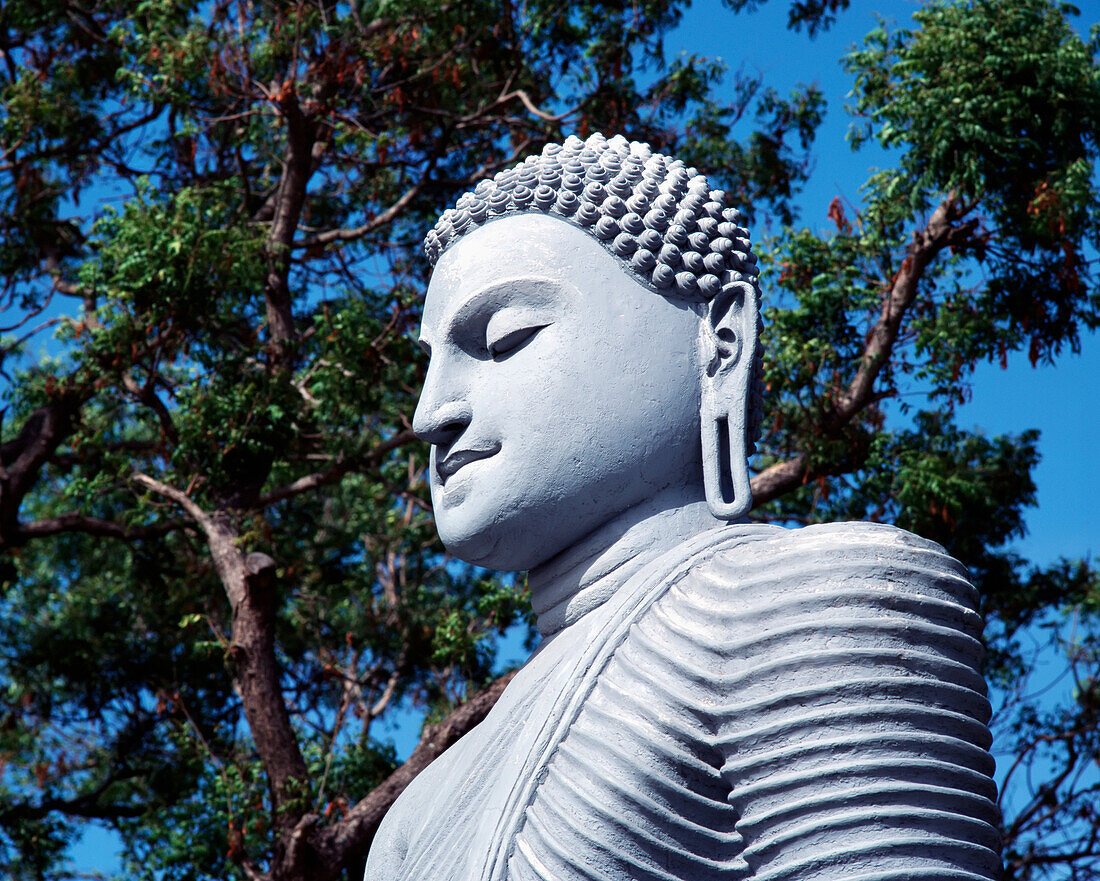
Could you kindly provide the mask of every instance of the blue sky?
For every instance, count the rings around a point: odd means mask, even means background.
[[[1096,436],[1100,426],[1100,338],[1094,335],[1083,338],[1081,355],[1065,354],[1054,367],[1032,368],[1023,352],[1009,358],[1008,369],[985,364],[974,376],[972,401],[960,408],[956,417],[963,428],[978,428],[991,435],[1041,428],[1042,461],[1036,472],[1039,506],[1027,513],[1028,535],[1016,545],[1021,554],[1040,564],[1062,557],[1078,558],[1100,551],[1094,508],[1100,492]],[[802,225],[826,231],[833,225],[826,218],[827,205],[837,196],[854,206],[859,203],[859,188],[873,165],[886,165],[886,157],[870,149],[853,154],[844,138],[850,123],[843,106],[852,82],[839,65],[840,56],[876,25],[875,13],[904,26],[920,4],[911,0],[853,1],[835,28],[813,40],[785,29],[787,3],[773,0],[758,11],[735,16],[722,8],[719,0],[697,0],[674,36],[665,44],[670,57],[681,51],[723,58],[731,68],[763,73],[766,83],[784,93],[798,83],[814,83],[824,91],[828,104],[826,119],[817,136],[815,170],[800,199]],[[73,852],[72,868],[79,873],[117,870],[113,837],[93,830]],[[401,754],[406,756],[415,743],[418,718],[409,714],[407,724],[392,732]],[[1083,35],[1100,16],[1100,1],[1077,3],[1082,13],[1076,23]]]

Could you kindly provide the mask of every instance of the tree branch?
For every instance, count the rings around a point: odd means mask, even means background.
[[[980,221],[974,219],[955,225],[972,206],[960,206],[952,193],[936,209],[923,229],[914,233],[901,266],[891,281],[883,298],[881,314],[868,334],[859,365],[850,383],[834,404],[821,414],[820,423],[825,434],[835,436],[863,410],[883,396],[875,391],[876,380],[890,360],[905,317],[918,295],[919,284],[932,260],[947,247],[963,247],[970,241]],[[755,506],[765,504],[803,484],[819,472],[803,452],[786,461],[774,464],[753,478],[750,483]]]
[[[519,89],[507,95],[503,96],[498,100],[498,104],[503,103],[517,96],[530,113],[542,120],[550,122],[560,122],[566,118],[579,110],[580,105],[572,108],[560,114],[555,115],[542,110],[535,105],[525,90]]]
[[[262,494],[256,501],[256,507],[264,507],[338,481],[348,473],[375,463],[392,451],[417,439],[411,430],[404,430],[383,441],[367,452],[359,456],[340,461],[327,468],[296,480],[291,483]]]
[[[804,483],[807,477],[808,457],[804,454],[799,454],[792,459],[772,465],[752,478],[750,482],[754,506],[762,505],[784,494],[794,487]]]
[[[267,271],[264,283],[267,325],[274,351],[281,358],[287,344],[296,338],[289,281],[290,260],[294,237],[305,204],[307,185],[314,169],[313,154],[317,144],[314,124],[303,114],[292,83],[286,83],[276,102],[286,122],[287,142],[283,171],[274,201],[272,222],[267,243]]]
[[[968,233],[967,226],[957,228],[952,224],[959,219],[955,195],[951,195],[936,208],[924,229],[914,234],[901,266],[893,278],[884,298],[881,315],[868,335],[858,369],[850,384],[825,419],[829,428],[838,427],[848,422],[871,401],[876,379],[889,361],[905,315],[917,297],[919,284],[928,265],[943,249],[964,239]]]
[[[113,521],[74,512],[68,512],[55,516],[20,525],[20,539],[25,540],[72,532],[102,537],[116,538],[128,541],[161,537],[181,527],[183,522],[174,520],[159,524],[143,526],[129,526]]]
[[[335,878],[353,858],[365,856],[382,818],[399,796],[423,769],[484,719],[514,676],[514,672],[503,676],[462,704],[440,723],[426,726],[417,747],[407,761],[354,807],[337,824],[318,830],[311,826],[317,822],[316,814],[302,819],[303,829],[310,827],[309,848],[320,866],[312,877],[319,881]],[[304,846],[296,854],[298,861],[308,859]]]
[[[0,822],[7,822],[17,820],[34,820],[41,819],[55,812],[68,816],[88,819],[109,820],[141,817],[149,812],[148,806],[138,805],[99,804],[98,793],[71,799],[47,799],[38,804],[20,804],[5,806],[0,812]]]
[[[137,483],[179,505],[209,537],[209,530],[214,528],[212,519],[198,504],[185,493],[171,486],[142,473],[135,473],[132,478]]]
[[[122,378],[125,389],[139,401],[152,409],[157,418],[165,437],[172,442],[178,442],[178,432],[171,414],[166,404],[158,397],[151,382],[155,377],[155,373],[150,375],[150,380],[143,385],[139,385],[129,374],[124,374]]]
[[[377,229],[390,223],[409,205],[424,188],[424,183],[421,181],[408,189],[402,196],[387,209],[364,224],[350,229],[334,229],[308,237],[295,243],[295,248],[306,248],[322,246],[336,242],[350,241],[361,238]]]
[[[21,530],[18,520],[18,512],[24,498],[36,481],[40,470],[73,429],[76,416],[85,399],[85,395],[73,393],[60,395],[56,400],[35,410],[27,419],[16,437],[0,446],[0,548],[19,545]]]
[[[133,775],[124,772],[116,772],[102,780],[90,791],[69,799],[59,798],[47,798],[36,804],[20,803],[4,805],[0,812],[0,824],[12,820],[37,820],[56,812],[69,816],[91,819],[111,820],[140,817],[148,813],[148,805],[102,804],[98,801],[114,784]]]
[[[145,474],[135,474],[133,480],[176,503],[202,528],[232,610],[231,643],[228,652],[234,683],[240,695],[251,734],[271,786],[276,825],[288,831],[295,826],[299,815],[289,807],[300,794],[300,788],[308,774],[282,693],[282,673],[275,652],[275,562],[264,554],[246,553],[240,548],[240,533],[228,511],[220,510],[208,513],[183,492]]]

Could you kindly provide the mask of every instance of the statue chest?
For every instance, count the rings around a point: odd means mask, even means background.
[[[385,820],[368,864],[368,881],[703,881],[788,881],[807,877],[972,880],[998,877],[1000,866],[993,780],[975,593],[961,567],[935,546],[885,526],[846,524],[792,532],[761,529],[691,544],[628,579],[610,599],[548,642],[515,679],[487,720],[417,779]]]
[[[590,687],[584,690],[575,659],[602,628],[599,610],[552,639],[519,673],[486,720],[422,773],[390,811],[373,846],[367,876],[372,881],[531,879],[667,879],[744,877],[744,865],[736,858],[742,844],[719,770],[722,761],[708,743],[697,698],[688,686],[672,681],[683,676],[672,659],[652,653],[663,638],[660,621],[638,623]],[[578,706],[560,738],[550,733],[574,703]]]

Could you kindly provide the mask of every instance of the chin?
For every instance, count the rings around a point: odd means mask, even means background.
[[[463,561],[486,568],[504,571],[524,571],[536,566],[556,553],[562,538],[560,530],[547,530],[529,510],[512,511],[510,516],[507,508],[495,505],[479,508],[474,498],[468,498],[461,504],[452,506],[445,504],[435,506],[436,527],[441,540],[450,554]]]
[[[441,539],[447,551],[454,557],[465,562],[487,568],[499,568],[492,562],[495,558],[496,543],[483,532],[470,533],[460,529],[447,528],[442,520],[437,519],[437,528]]]
[[[463,524],[448,522],[452,519],[445,516],[437,519],[437,528],[444,545],[451,555],[466,562],[489,569],[505,571],[519,571],[528,569],[540,562],[541,556],[531,548],[530,535],[513,524],[498,524],[493,527],[463,528]]]
[[[541,539],[540,530],[531,515],[530,501],[508,492],[490,491],[483,480],[477,480],[479,463],[473,463],[452,476],[443,487],[432,482],[432,498],[437,531],[448,552],[460,560],[486,568],[507,571],[525,570],[536,564],[546,555],[539,554],[545,542]]]
[[[497,563],[498,549],[508,529],[507,525],[498,523],[499,512],[492,510],[484,510],[476,494],[469,494],[466,487],[455,481],[455,487],[440,491],[433,487],[433,506],[437,532],[449,554],[463,561],[486,568],[499,569],[509,568]]]

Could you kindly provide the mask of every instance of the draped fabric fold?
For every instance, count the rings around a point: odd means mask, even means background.
[[[893,528],[866,524],[838,524],[794,530],[748,525],[719,528],[685,543],[636,572],[603,604],[550,639],[515,679],[486,721],[421,775],[385,819],[368,866],[367,879],[494,881],[781,879],[928,878],[963,881],[996,878],[1000,871],[988,729],[975,594],[962,567],[935,545]]]

